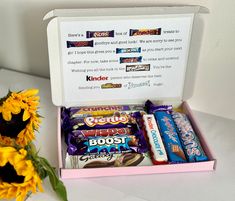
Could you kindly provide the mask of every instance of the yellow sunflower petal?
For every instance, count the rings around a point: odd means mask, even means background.
[[[33,96],[37,94],[38,94],[39,90],[37,89],[31,89],[24,91],[19,94],[21,94],[28,97]]]
[[[10,121],[12,117],[11,112],[8,110],[4,110],[2,113],[3,119],[6,121]]]
[[[39,104],[40,103],[35,101],[31,101],[27,103],[32,107],[38,108],[37,107]]]
[[[26,189],[22,188],[24,189],[21,189],[20,194],[16,197],[16,201],[24,201],[27,193]]]
[[[0,147],[0,161],[3,160],[7,160],[7,162],[10,162],[13,167],[17,173],[17,174],[25,177],[24,181],[21,183],[14,183],[16,182],[9,183],[2,181],[0,181],[0,199],[11,199],[15,198],[16,200],[17,201],[23,201],[26,197],[27,193],[30,192],[36,193],[38,188],[41,192],[42,191],[41,180],[33,165],[32,161],[26,159],[27,155],[27,151],[23,149],[22,149],[18,151],[14,148],[12,147]]]
[[[19,114],[21,110],[21,108],[20,107],[16,107],[12,104],[9,104],[8,109],[12,114]]]
[[[31,101],[39,101],[40,99],[40,97],[38,96],[31,96],[33,97],[29,97],[28,100]]]
[[[30,118],[30,114],[28,110],[24,110],[23,117],[23,121],[25,121],[29,119]]]
[[[0,134],[0,145],[13,146],[14,142],[14,140],[9,137],[5,136],[1,136]]]

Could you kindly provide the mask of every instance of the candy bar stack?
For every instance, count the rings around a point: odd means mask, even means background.
[[[143,166],[178,163],[197,162],[208,160],[192,127],[189,120],[185,114],[173,111],[172,106],[160,105],[155,105],[147,100],[145,106],[141,105],[107,106],[77,107],[63,108],[61,114],[62,126],[62,130],[65,136],[65,141],[67,145],[66,168],[87,168],[110,167]]]

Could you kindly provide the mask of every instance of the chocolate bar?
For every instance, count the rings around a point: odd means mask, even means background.
[[[155,110],[154,115],[158,123],[161,134],[162,137],[166,148],[169,160],[172,163],[180,163],[187,162],[182,147],[180,140],[178,135],[172,118],[170,113],[167,111],[156,111]]]
[[[116,48],[116,54],[123,53],[140,53],[141,51],[141,47],[136,48],[138,47],[134,48]]]
[[[185,114],[177,112],[172,112],[172,117],[175,123],[179,133],[179,136],[181,140],[183,148],[185,152],[187,158],[189,162],[193,162],[206,161],[208,160],[208,158],[205,154],[203,150],[199,140],[195,133],[189,120]]]
[[[132,36],[147,35],[161,35],[161,28],[156,28],[158,29],[130,29],[129,35]]]
[[[135,63],[142,62],[142,56],[138,56],[140,57],[120,57],[120,63]]]
[[[170,163],[182,163],[187,162],[181,143],[175,126],[174,122],[170,113],[171,112],[170,108],[172,108],[172,106],[162,105],[163,106],[158,105],[154,105],[151,101],[147,101],[145,105],[147,109],[147,111],[153,113],[157,122],[163,141],[166,150],[168,155],[168,159]]]
[[[145,103],[145,107],[147,111],[147,113],[152,114],[156,111],[172,111],[173,108],[172,105],[157,105],[153,104],[150,100],[147,100]]]
[[[85,130],[76,130],[72,131],[72,134],[77,137],[84,138],[84,137],[97,136],[105,136],[103,137],[107,136],[122,135],[130,135],[132,133],[131,128],[110,128],[108,129],[101,129]]]
[[[71,155],[67,154],[66,156],[65,163],[65,168],[73,169],[82,168],[91,168],[112,167],[116,167],[137,166],[151,166],[152,164],[150,157],[148,152],[140,154],[141,153],[128,153],[116,154],[110,153],[106,154],[86,155]]]
[[[138,64],[136,65],[126,65],[126,72],[130,72],[143,71],[150,71],[150,64]]]
[[[93,38],[108,37],[114,37],[114,30],[110,30],[112,31],[87,31],[86,34],[86,38]]]
[[[166,151],[161,138],[160,133],[155,120],[154,115],[150,114],[148,115],[143,115],[144,125],[145,123],[148,138],[151,149],[153,163],[156,164],[160,164],[167,163],[168,159],[167,156]]]
[[[100,106],[82,107],[72,107],[68,109],[67,108],[67,113],[69,116],[69,118],[75,118],[80,117],[82,118],[90,116],[101,116],[99,117],[111,116],[117,114],[127,114],[132,112],[143,111],[144,111],[144,106],[142,105],[112,105],[110,106]]]
[[[71,155],[97,154],[106,153],[125,153],[129,152],[142,153],[146,152],[148,150],[146,141],[145,140],[143,133],[140,129],[139,131],[132,135],[117,135],[104,137],[102,136],[95,136],[83,138],[77,137],[71,134],[68,135],[68,141],[67,139],[68,145],[67,152]]]
[[[80,130],[99,129],[116,128],[120,128],[133,127],[136,123],[137,125],[137,120],[141,118],[141,116],[140,112],[135,112],[131,114],[120,115],[116,116],[95,117],[76,118],[69,120],[69,129],[74,130]]]
[[[67,41],[67,48],[76,47],[93,47],[93,40],[89,40],[91,41]]]

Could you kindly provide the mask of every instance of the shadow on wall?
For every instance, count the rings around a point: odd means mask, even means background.
[[[101,0],[97,1],[93,0],[83,1],[59,1],[57,2],[53,1],[41,1],[33,2],[25,0],[17,1],[19,0],[15,0],[10,2],[6,1],[1,6],[1,10],[3,11],[0,15],[1,19],[1,23],[6,28],[3,30],[3,37],[2,39],[4,44],[9,44],[5,40],[12,40],[6,49],[0,48],[0,66],[46,77],[49,77],[49,65],[47,47],[47,40],[46,29],[48,21],[43,21],[44,15],[51,10],[62,8],[64,9],[69,8],[88,8],[111,7],[122,7],[145,6],[157,6],[162,4],[153,0],[144,2],[139,0],[132,2],[125,2],[124,0],[117,2],[112,2],[107,0],[103,1]],[[13,45],[17,44],[15,50],[10,49],[11,44]],[[6,13],[6,10],[11,11],[11,13]],[[11,30],[15,24],[14,31]],[[4,7],[6,7],[5,14],[4,12]],[[8,33],[12,33],[10,37]],[[7,14],[7,17],[3,15]]]
[[[189,52],[188,63],[186,75],[185,80],[185,85],[184,91],[183,100],[187,100],[192,97],[195,85],[196,80],[196,76],[195,76],[197,73],[198,65],[200,53],[200,49],[202,48],[202,41],[204,26],[204,22],[201,15],[198,15],[198,16],[194,18],[194,23],[192,32],[191,41]]]

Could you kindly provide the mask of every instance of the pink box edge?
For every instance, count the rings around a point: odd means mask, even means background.
[[[100,168],[82,169],[67,169],[63,168],[62,146],[61,133],[61,110],[58,106],[58,119],[57,123],[58,129],[57,135],[58,133],[58,152],[59,170],[59,174],[62,179],[74,179],[78,178],[101,177],[115,176],[128,175],[135,175],[154,174],[175,173],[190,172],[213,171],[216,169],[216,160],[209,147],[204,136],[190,107],[187,102],[183,102],[182,107],[183,109],[189,117],[193,126],[199,137],[203,147],[210,160],[205,162],[188,163],[178,164],[161,165],[145,166],[123,167]]]

